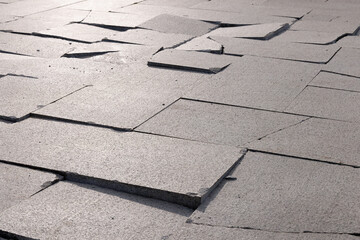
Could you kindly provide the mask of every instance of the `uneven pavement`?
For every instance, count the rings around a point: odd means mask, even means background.
[[[182,1],[172,0],[0,0],[0,239],[221,239],[358,240],[360,234],[360,0],[186,0]]]

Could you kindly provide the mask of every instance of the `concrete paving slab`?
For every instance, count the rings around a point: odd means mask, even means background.
[[[289,0],[266,0],[265,2],[260,5],[272,7],[291,7],[293,8],[297,7],[304,8],[308,8],[312,9],[312,11],[304,16],[304,17],[311,13],[314,9],[318,9],[319,8],[321,9],[325,7],[326,5],[326,0],[305,0],[301,1]]]
[[[192,224],[186,224],[179,229],[176,233],[171,235],[168,239],[184,240],[187,239],[200,239],[217,240],[240,239],[246,239],[269,240],[267,239],[276,240],[358,240],[357,236],[353,236],[344,234],[330,234],[308,233],[277,233],[258,230],[246,230],[238,228],[232,228],[217,226],[212,226]]]
[[[20,167],[3,163],[0,163],[0,171],[1,175],[0,182],[0,213],[11,207],[16,205],[52,184],[62,178],[62,177],[54,174],[30,169],[28,168]],[[3,123],[0,123],[0,127]]]
[[[218,73],[224,69],[232,63],[232,58],[221,55],[202,52],[196,52],[176,50],[168,49],[170,50],[164,50],[157,53],[147,62],[149,66],[163,67],[175,69],[187,70],[208,73]]]
[[[262,24],[246,26],[234,27],[218,28],[214,30],[207,34],[207,35],[211,37],[214,36],[218,36],[236,38],[245,38],[263,40],[267,40],[286,30],[289,26],[287,23],[269,23],[265,24]]]
[[[352,22],[348,21],[335,20],[330,22],[320,21],[301,21],[303,20],[295,22],[291,27],[291,30],[298,31],[306,31],[327,32],[334,32],[338,33],[341,32],[351,34],[355,32],[359,26],[359,23],[356,21]]]
[[[329,71],[353,76],[360,77],[360,69],[358,65],[358,60],[360,56],[360,49],[356,48],[341,48],[341,49],[327,65],[323,67],[323,69]]]
[[[248,228],[274,232],[285,232],[302,233],[306,232],[327,233],[359,233],[360,220],[359,211],[360,205],[357,200],[360,196],[360,189],[356,182],[360,180],[359,169],[298,159],[267,154],[248,152],[241,163],[232,174],[237,180],[224,182],[222,189],[217,191],[191,215],[190,221],[199,224],[207,224],[220,226]]]
[[[86,1],[79,1],[78,3],[68,6],[68,8],[85,10],[100,11],[106,12],[110,11],[137,3],[139,1],[137,0],[120,0],[122,1],[114,0],[109,0],[105,2],[100,2],[96,0],[88,0]]]
[[[140,4],[151,5],[159,6],[163,6],[182,7],[186,7],[184,8],[190,7],[202,2],[207,1],[205,0],[186,0],[182,1],[172,0],[148,0],[140,2]]]
[[[38,78],[34,78],[11,76],[4,76],[0,82],[1,87],[0,102],[0,117],[14,121],[19,120],[25,117],[32,112],[65,96],[84,87],[84,85],[75,81],[68,80],[58,81],[61,79]]]
[[[358,12],[355,8],[346,8],[346,5],[345,1],[342,2],[342,6],[344,6],[345,8],[343,8],[339,5],[334,8],[333,4],[328,1],[327,1],[325,6],[321,8],[313,8],[311,12],[305,15],[301,20],[304,21],[320,21],[327,22],[330,24],[334,21],[345,22],[347,21],[354,22],[360,19]]]
[[[357,124],[330,120],[318,119],[310,119],[300,124],[283,130],[265,137],[261,140],[255,141],[249,144],[249,148],[270,152],[319,160],[356,166],[360,166],[358,142],[360,130]]]
[[[228,172],[239,160],[242,154],[239,148],[201,143],[132,132],[120,132],[107,129],[68,123],[30,118],[10,127],[6,126],[1,135],[0,158],[8,161],[60,171],[66,173],[66,178],[78,181],[84,181],[114,189],[164,200],[195,208],[200,204]]]
[[[341,39],[337,42],[337,46],[338,45],[342,47],[353,48],[360,48],[360,36],[348,36]]]
[[[305,63],[290,61],[262,58],[248,56],[244,56],[237,61],[232,63],[228,68],[212,77],[211,80],[204,82],[197,86],[190,92],[183,97],[194,99],[233,105],[281,111],[285,109],[291,102],[317,74],[320,68],[317,65]]]
[[[345,91],[341,90],[323,88],[308,86],[294,100],[285,111],[291,113],[301,114],[306,115],[319,117],[352,122],[359,122],[360,118],[360,113],[357,111],[360,106],[360,93],[358,92]]]
[[[203,36],[201,36],[193,39],[180,45],[180,46],[176,48],[178,50],[193,51],[206,52],[222,54],[223,49],[222,45],[214,41],[207,37]]]
[[[271,39],[271,41],[278,41],[287,42],[300,43],[321,44],[325,45],[335,43],[337,39],[338,39],[345,34],[342,32],[326,32],[304,31],[295,31],[289,30]]]
[[[271,133],[275,132],[292,125],[297,124],[306,119],[306,117],[297,116],[286,114],[229,106],[184,100],[179,100],[168,108],[163,111],[140,126],[136,130],[187,139],[235,146],[241,146],[248,142],[253,141]]]
[[[215,24],[205,22],[178,16],[166,14],[162,14],[149,20],[139,26],[141,28],[143,28],[157,31],[167,33],[183,34],[187,35],[198,36],[202,35],[208,32],[217,27],[217,25]]]
[[[296,43],[261,41],[252,40],[236,38],[219,37],[215,36],[210,38],[220,43],[224,46],[224,53],[234,55],[250,55],[264,57],[283,59],[307,62],[324,64],[328,62],[335,54],[340,48],[338,46],[328,45],[324,46],[320,45],[316,45]]]
[[[36,195],[19,205],[3,213],[0,218],[0,227],[3,231],[33,239],[146,239],[160,239],[175,231],[186,219],[191,213],[190,209],[173,204],[153,199],[136,196],[83,184],[76,184],[68,182],[61,182],[53,186]]]
[[[318,75],[317,75],[309,85],[313,86],[329,88],[345,90],[352,91],[356,91],[360,92],[360,78],[357,78],[343,75],[326,72],[321,71]]]

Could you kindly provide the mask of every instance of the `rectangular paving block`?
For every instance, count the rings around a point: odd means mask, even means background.
[[[151,66],[164,67],[168,68],[186,70],[199,72],[210,73],[218,73],[224,69],[232,63],[232,57],[225,56],[216,54],[212,54],[203,52],[196,52],[176,50],[168,49],[170,50],[164,50],[157,53],[148,61],[148,65]]]
[[[309,85],[313,86],[329,88],[345,90],[352,91],[356,91],[360,92],[360,78],[347,76],[339,74],[321,71],[311,82]]]
[[[298,43],[323,44],[324,45],[328,44],[335,43],[337,39],[344,35],[344,33],[342,32],[327,32],[305,31],[295,31],[289,30],[271,39],[271,41],[291,42]]]
[[[51,173],[44,172],[23,167],[16,166],[4,163],[0,163],[0,213],[11,207],[21,203],[21,202],[61,179],[63,178],[59,175]],[[0,128],[6,123],[0,123]]]
[[[358,110],[360,106],[360,93],[358,92],[346,91],[334,89],[331,89],[308,86],[302,91],[286,109],[286,112],[326,118],[346,121],[353,122],[360,122],[360,114]]]
[[[302,233],[306,232],[327,233],[358,233],[360,226],[360,204],[357,200],[360,196],[360,187],[356,183],[360,180],[359,169],[348,167],[267,154],[248,152],[241,163],[232,174],[233,181],[227,181],[215,192],[194,212],[188,221],[198,224],[221,226],[235,228],[258,229],[264,231]]]
[[[135,130],[175,137],[207,142],[237,146],[241,146],[248,142],[258,139],[266,135],[287,127],[298,123],[306,119],[306,117],[297,116],[286,114],[229,106],[194,101],[184,100],[181,99],[140,126]]]
[[[302,20],[294,23],[291,27],[292,30],[297,31],[307,31],[328,32],[335,32],[337,33],[342,32],[343,34],[347,33],[348,34],[352,34],[358,29],[359,25],[357,21],[347,21],[335,20],[330,22],[324,21],[308,21],[304,20],[303,22]]]
[[[21,236],[33,239],[145,239],[160,239],[165,237],[176,230],[186,219],[191,214],[191,210],[185,207],[161,201],[109,190],[84,184],[77,184],[64,181],[57,184],[43,191],[18,205],[4,212],[0,216],[0,228],[3,232],[7,232],[9,236]]]
[[[242,156],[243,152],[239,148],[195,142],[132,132],[121,132],[107,129],[68,123],[30,118],[21,122],[2,128],[1,133],[0,158],[7,161],[59,171],[65,173],[67,179],[95,184],[114,189],[164,200],[195,208],[199,205],[238,161]]]
[[[323,69],[332,72],[344,74],[353,76],[360,77],[360,69],[358,65],[358,63],[360,55],[360,49],[358,48],[341,48],[341,49],[327,65],[323,67]]]
[[[203,36],[195,38],[194,38],[191,40],[182,44],[176,48],[177,50],[194,51],[206,52],[215,53],[221,54],[223,50],[223,46],[215,41],[214,41],[207,37]]]
[[[319,72],[319,67],[313,64],[290,61],[244,56],[237,61],[232,63],[228,68],[212,77],[209,81],[205,81],[193,88],[192,91],[184,95],[184,97],[194,99],[233,105],[282,111],[291,103],[292,99],[296,97],[315,76]]]
[[[358,144],[360,133],[360,129],[357,124],[338,121],[319,119],[310,119],[297,125],[285,129],[276,133],[268,135],[260,140],[257,140],[249,144],[249,148],[263,151],[319,160],[355,166],[360,166],[359,158],[360,154]]]
[[[85,1],[79,1],[78,3],[68,6],[68,8],[85,10],[98,11],[106,12],[132,5],[138,2],[138,0],[120,0],[122,1],[114,0],[101,1],[95,0],[89,0]]]

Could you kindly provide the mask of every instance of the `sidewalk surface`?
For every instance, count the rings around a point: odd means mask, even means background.
[[[19,239],[169,239],[350,240],[360,240],[360,0],[149,0],[0,0],[0,240]]]

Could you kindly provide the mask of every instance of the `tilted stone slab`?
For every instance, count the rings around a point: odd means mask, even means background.
[[[84,184],[76,184],[65,181],[57,184],[49,188],[14,207],[2,213],[0,217],[0,229],[5,232],[18,236],[22,236],[33,239],[119,239],[119,237],[125,239],[159,239],[173,232],[185,221],[187,216],[191,215],[191,210],[185,207],[153,199],[141,197]]]
[[[233,105],[250,107],[281,111],[285,109],[291,102],[316,75],[320,69],[317,65],[305,63],[290,61],[244,56],[246,57],[238,58],[238,62],[233,62],[230,66],[223,71],[215,75],[210,79],[194,87],[192,91],[184,95],[184,97],[194,99]]]
[[[220,43],[224,46],[224,53],[232,55],[249,55],[273,58],[283,59],[325,64],[331,59],[340,48],[338,46],[328,45],[316,45],[296,43],[279,42],[269,41],[260,41],[236,38],[231,38],[214,36],[210,38]]]
[[[243,108],[185,100],[180,100],[169,107],[140,126],[137,130],[169,136],[174,136],[180,138],[190,139],[205,142],[209,142],[237,146],[241,146],[248,142],[253,141],[266,135],[287,127],[298,123],[306,119],[306,117],[297,116],[286,114]]]
[[[195,38],[183,44],[176,48],[177,50],[194,51],[206,52],[222,54],[223,49],[222,45],[214,41],[207,37],[201,36],[202,37]]]
[[[358,63],[360,56],[360,49],[358,48],[342,48],[327,65],[323,67],[323,69],[329,71],[353,76],[360,77],[360,69]]]
[[[359,25],[358,21],[346,21],[338,20],[334,19],[336,20],[330,22],[324,21],[298,21],[291,26],[291,29],[295,31],[308,31],[329,32],[334,32],[338,33],[341,32],[344,34],[352,34],[358,29]]]
[[[344,33],[342,32],[327,32],[305,31],[295,31],[289,30],[271,39],[271,41],[276,41],[287,42],[300,43],[321,44],[330,44],[336,42],[337,39],[344,35]]]
[[[216,186],[232,167],[238,162],[243,154],[239,148],[201,143],[132,132],[122,132],[96,127],[30,118],[9,127],[3,128],[1,133],[0,158],[7,161],[59,171],[64,173],[67,179],[99,185],[118,190],[137,194],[181,204],[195,209]]]
[[[360,92],[360,78],[347,76],[328,72],[324,72],[322,71],[313,79],[309,85],[314,86],[329,88],[345,90],[352,91],[356,91]]]
[[[359,156],[360,156],[358,145],[360,133],[360,129],[357,124],[338,121],[318,119],[310,119],[300,124],[291,127],[265,137],[260,140],[255,141],[249,144],[250,148],[264,151],[319,160],[356,166],[360,166]]]
[[[358,233],[360,226],[360,204],[357,200],[360,196],[360,189],[356,182],[360,181],[359,169],[355,168],[298,159],[267,154],[248,152],[241,163],[232,174],[233,181],[227,181],[198,208],[191,217],[190,221],[201,224],[256,229],[265,231],[302,233],[306,232],[327,233]]]
[[[337,42],[337,46],[338,45],[342,47],[356,48],[360,48],[360,36],[347,36],[347,37],[341,39]]]

